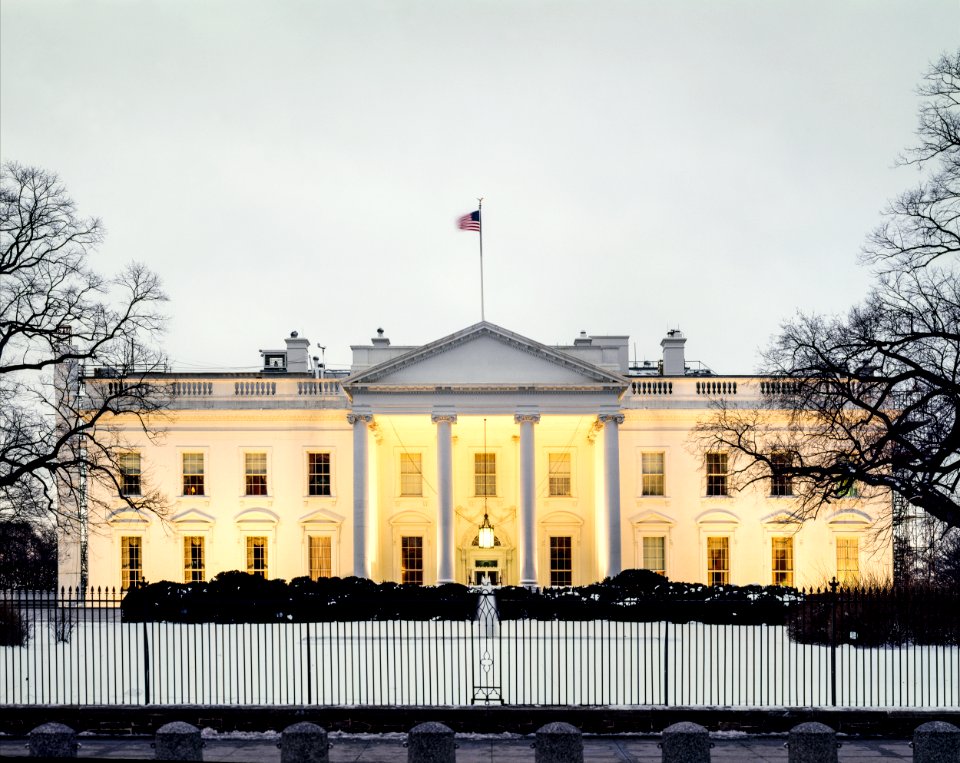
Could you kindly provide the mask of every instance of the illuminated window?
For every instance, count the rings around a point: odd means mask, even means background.
[[[792,466],[794,456],[790,453],[780,452],[771,455],[771,496],[785,497],[793,495],[793,484],[792,475],[783,472]]]
[[[772,537],[772,581],[773,585],[793,587],[794,583],[794,550],[792,537]]]
[[[665,492],[664,459],[664,453],[641,453],[642,491],[642,496],[663,496]]]
[[[423,585],[423,538],[419,536],[401,536],[401,583],[405,583]]]
[[[309,536],[309,574],[312,580],[328,577],[332,577],[332,545],[330,536]]]
[[[475,465],[475,496],[496,496],[496,454],[490,453],[474,453]]]
[[[266,453],[245,453],[245,495],[267,495],[267,458]]]
[[[726,453],[706,453],[706,496],[728,496],[727,471],[727,464],[728,458]]]
[[[126,452],[118,455],[118,460],[121,488],[121,494],[125,496],[137,496],[141,495],[141,456],[139,452]]]
[[[572,538],[568,536],[550,536],[550,587],[572,586]]]
[[[331,458],[330,453],[324,452],[308,453],[308,495],[313,496],[331,496]]]
[[[184,582],[189,583],[204,581],[206,577],[205,572],[205,539],[201,536],[186,536],[184,539]]]
[[[182,455],[183,477],[183,495],[205,495],[204,476],[204,453],[185,453]]]
[[[125,590],[143,583],[142,537],[137,536],[121,536],[121,588]]]
[[[257,575],[264,578],[268,577],[268,559],[267,538],[260,536],[252,536],[246,538],[246,571],[251,574]]]
[[[859,555],[859,539],[855,537],[838,537],[836,541],[837,563],[837,580],[842,586],[849,587],[860,585]]]
[[[420,453],[400,453],[400,494],[403,496],[422,496],[422,457]]]
[[[848,498],[852,499],[861,497],[860,484],[853,478],[838,481],[835,493],[836,498]]]
[[[730,567],[729,538],[724,536],[707,538],[707,585],[724,585],[729,583]]]
[[[646,536],[642,538],[642,568],[655,572],[665,576],[665,536]]]
[[[555,497],[571,496],[571,455],[568,453],[549,453],[549,495]]]

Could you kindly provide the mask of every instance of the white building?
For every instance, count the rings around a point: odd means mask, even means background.
[[[89,517],[88,584],[118,588],[140,580],[202,580],[223,570],[240,569],[275,577],[350,575],[415,583],[476,582],[483,574],[502,584],[573,585],[589,583],[628,568],[649,568],[683,581],[818,585],[832,577],[886,579],[891,573],[891,547],[873,531],[877,518],[887,513],[889,497],[844,499],[802,526],[791,518],[795,503],[789,481],[776,480],[735,493],[729,489],[728,453],[702,453],[690,435],[698,422],[711,415],[710,402],[721,396],[742,405],[760,404],[764,379],[692,373],[684,360],[684,337],[675,331],[662,340],[663,363],[630,368],[627,336],[579,336],[571,346],[549,347],[485,321],[421,347],[394,346],[381,334],[368,345],[354,346],[350,376],[330,378],[309,361],[309,341],[292,334],[283,350],[263,352],[262,372],[164,374],[172,392],[172,407],[157,425],[165,434],[153,443],[129,425],[123,479],[130,493],[158,487],[170,505],[164,518],[135,512],[106,495],[112,509]],[[80,584],[80,540],[72,535],[62,539],[61,584]],[[493,525],[493,547],[481,546],[480,526]]]

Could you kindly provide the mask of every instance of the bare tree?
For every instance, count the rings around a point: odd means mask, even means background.
[[[77,510],[89,500],[93,481],[105,485],[104,495],[117,496],[134,510],[155,510],[162,507],[160,496],[146,489],[139,494],[123,490],[121,457],[126,441],[114,417],[125,413],[150,433],[154,414],[162,412],[166,399],[165,392],[150,380],[150,373],[163,368],[164,357],[151,344],[166,323],[160,307],[167,300],[157,277],[142,265],[132,264],[114,278],[102,277],[87,262],[104,235],[100,220],[82,217],[55,174],[9,162],[0,168],[0,515],[15,519],[52,517],[61,522],[77,519]],[[83,384],[87,376],[100,377],[101,383]]]
[[[933,64],[921,88],[919,144],[903,161],[929,167],[929,175],[918,187],[897,197],[884,212],[885,221],[870,237],[864,252],[880,271],[867,298],[841,318],[805,314],[785,324],[765,355],[763,372],[779,379],[765,383],[766,401],[758,412],[720,400],[716,417],[699,429],[703,447],[729,449],[735,457],[735,482],[741,486],[778,475],[793,482],[800,516],[814,515],[822,506],[859,490],[887,490],[949,526],[960,527],[960,276],[956,255],[960,254],[960,51]]]

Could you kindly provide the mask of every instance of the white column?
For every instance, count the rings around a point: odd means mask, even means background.
[[[530,413],[517,413],[514,421],[520,424],[520,481],[521,485],[520,518],[520,568],[521,572],[520,585],[534,588],[537,584],[536,561],[535,504],[535,446],[533,425],[540,421],[540,414]]]
[[[373,419],[371,414],[351,413],[346,418],[353,427],[353,511],[354,555],[353,574],[358,577],[370,578],[370,571],[367,550],[370,529],[368,523],[368,459],[367,448],[368,426]]]
[[[620,473],[619,464],[619,432],[618,427],[624,420],[624,414],[602,414],[597,418],[604,428],[604,457],[605,503],[604,507],[605,531],[607,543],[607,562],[606,569],[600,571],[604,577],[613,577],[622,571],[621,546]]]
[[[451,583],[455,582],[453,557],[455,548],[453,499],[452,494],[452,424],[457,422],[457,415],[449,413],[434,413],[431,418],[437,427],[438,500],[437,575],[438,584]]]

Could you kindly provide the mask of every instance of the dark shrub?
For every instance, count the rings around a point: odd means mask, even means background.
[[[27,627],[23,617],[17,608],[8,602],[0,602],[0,646],[23,646],[27,639]]]

